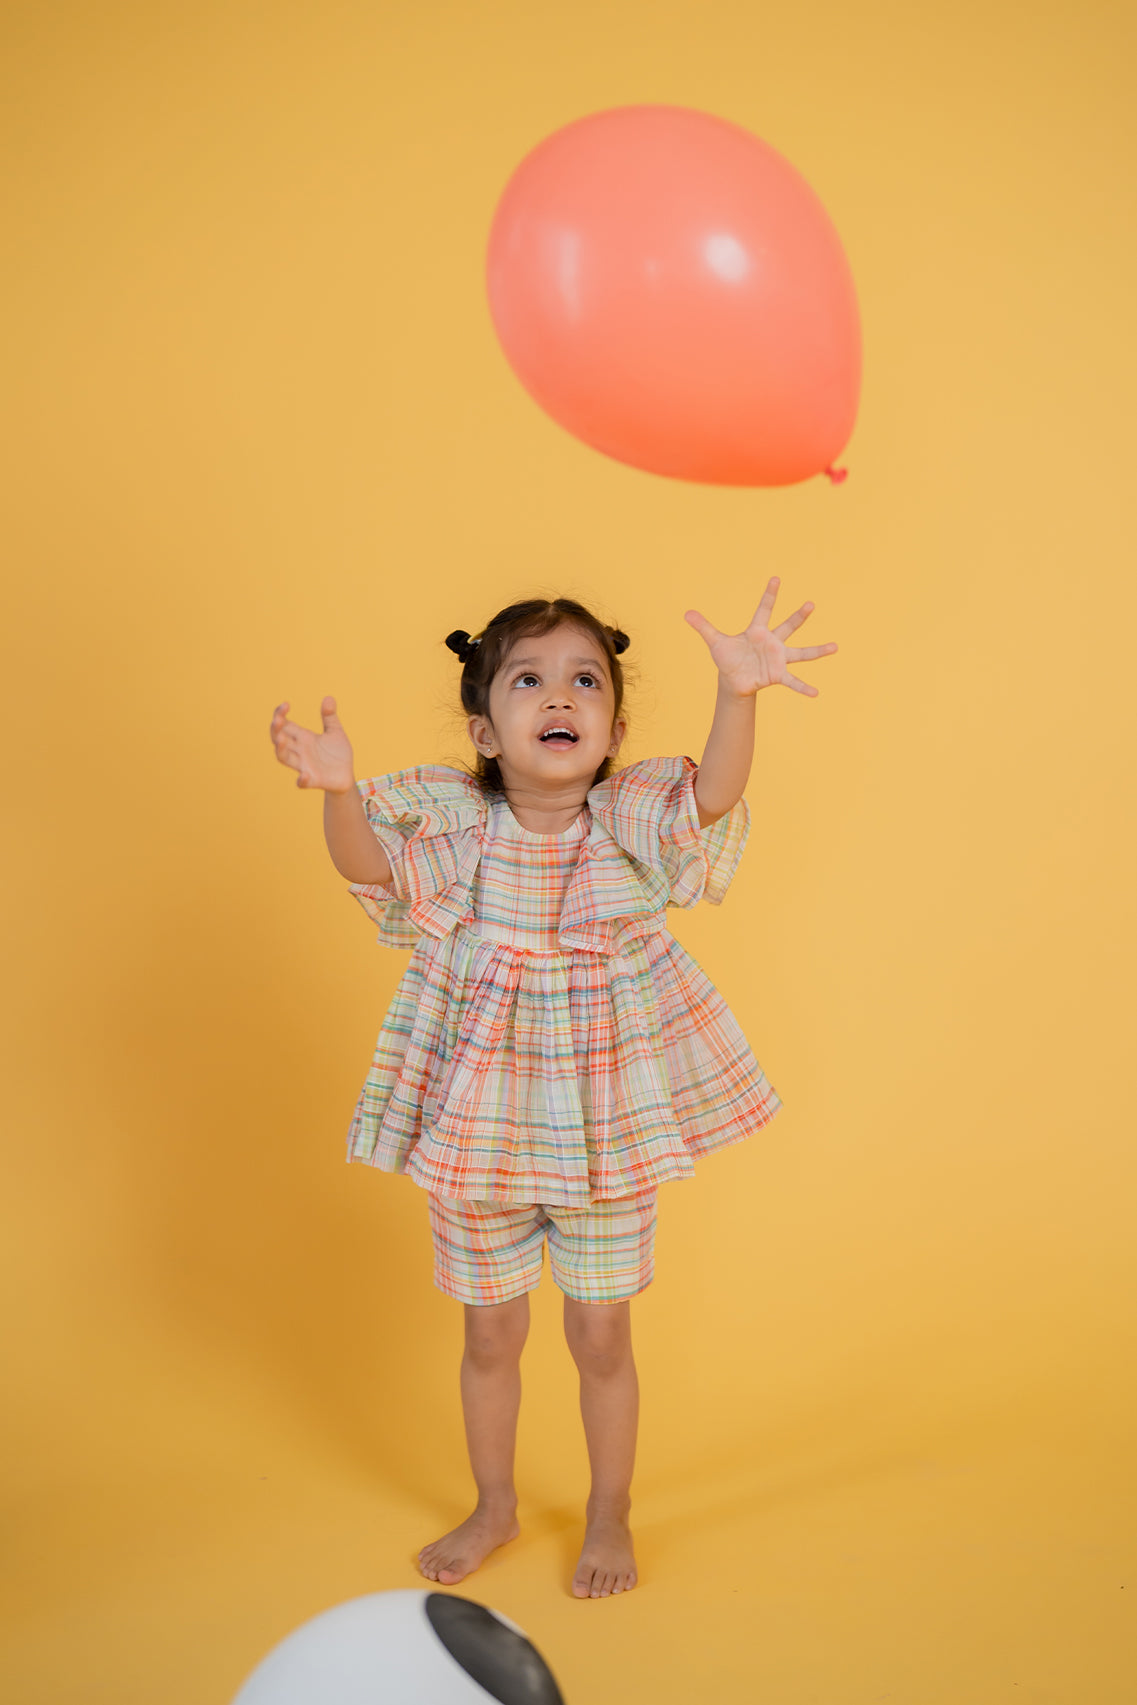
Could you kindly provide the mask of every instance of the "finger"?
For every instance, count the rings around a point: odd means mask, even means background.
[[[775,631],[777,636],[783,638],[800,626],[814,610],[815,606],[811,600],[785,619]]]
[[[698,611],[693,609],[685,612],[685,619],[704,639],[708,644],[715,638],[721,637],[719,630]]]
[[[748,630],[757,626],[764,627],[768,625],[768,619],[773,607],[780,584],[780,577],[772,576],[769,581],[753,617],[748,625]]]
[[[807,696],[819,696],[819,690],[814,686],[799,679],[788,672],[782,677],[782,684],[787,685]]]
[[[305,759],[301,756],[301,746],[300,735],[304,732],[295,725],[289,724],[274,743],[279,760],[296,768],[302,768]]]
[[[837,651],[838,647],[834,641],[819,646],[800,648],[787,648],[786,653],[787,659],[794,662],[812,660]]]
[[[321,714],[325,731],[334,723],[338,721],[336,714],[336,701],[334,697],[329,695],[322,700],[321,707]]]

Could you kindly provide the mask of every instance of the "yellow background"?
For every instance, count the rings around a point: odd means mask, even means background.
[[[470,1493],[457,1397],[460,1309],[432,1289],[425,1203],[410,1183],[343,1163],[345,1129],[405,954],[382,951],[323,850],[319,803],[274,762],[266,727],[281,698],[307,723],[335,692],[363,775],[464,756],[455,663],[442,638],[533,592],[579,596],[633,636],[630,760],[703,749],[714,700],[713,668],[685,608],[737,632],[777,572],[780,616],[814,599],[802,642],[837,640],[839,653],[802,669],[821,696],[761,695],[749,848],[725,906],[671,914],[675,931],[727,997],[786,1106],[769,1129],[662,1192],[658,1281],[633,1308],[644,1403],[635,1506],[643,1586],[614,1603],[568,1598],[587,1475],[571,1370],[547,1276],[527,1354],[519,1465],[524,1537],[457,1590],[520,1621],[551,1660],[570,1705],[707,1700],[795,1705],[1129,1705],[1136,1695],[1133,1268],[1134,11],[1098,0],[761,5],[689,0],[114,4],[8,4],[2,46],[7,205],[6,894],[12,935],[4,1243],[11,1275],[4,1696],[16,1705],[224,1705],[261,1654],[308,1616],[357,1594],[416,1585],[413,1553],[464,1513]],[[547,421],[514,380],[494,340],[482,289],[485,233],[508,174],[538,139],[587,111],[648,100],[698,107],[748,127],[783,152],[818,191],[847,247],[864,318],[866,381],[845,484],[747,492],[676,484],[608,462]]]

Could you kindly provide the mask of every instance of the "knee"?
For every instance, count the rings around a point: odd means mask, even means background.
[[[566,1309],[565,1322],[566,1341],[580,1372],[599,1377],[609,1376],[623,1369],[632,1356],[627,1305],[601,1305],[576,1304]]]
[[[480,1368],[493,1368],[509,1364],[519,1359],[528,1332],[528,1298],[522,1298],[513,1303],[478,1307],[467,1304],[465,1318],[465,1354],[471,1363]]]

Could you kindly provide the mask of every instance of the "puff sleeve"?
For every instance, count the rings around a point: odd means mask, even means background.
[[[350,884],[349,890],[378,927],[378,942],[395,947],[415,947],[423,934],[444,938],[458,925],[472,920],[471,884],[481,856],[485,819],[485,797],[472,778],[450,767],[428,765],[356,782],[369,824],[391,865],[391,884]]]
[[[750,818],[748,803],[741,798],[727,814],[705,829],[700,826],[693,787],[699,767],[689,756],[647,759],[621,770],[589,792],[589,806],[619,847],[652,875],[661,904],[690,908],[703,899],[714,905],[721,904],[737,868],[749,834]]]

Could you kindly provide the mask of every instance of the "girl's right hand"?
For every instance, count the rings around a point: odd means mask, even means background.
[[[329,695],[323,699],[321,706],[323,733],[317,733],[288,720],[286,715],[290,704],[286,701],[277,707],[270,726],[270,733],[278,761],[299,771],[296,787],[321,789],[333,793],[347,793],[355,786],[352,748],[336,713],[336,700]]]

